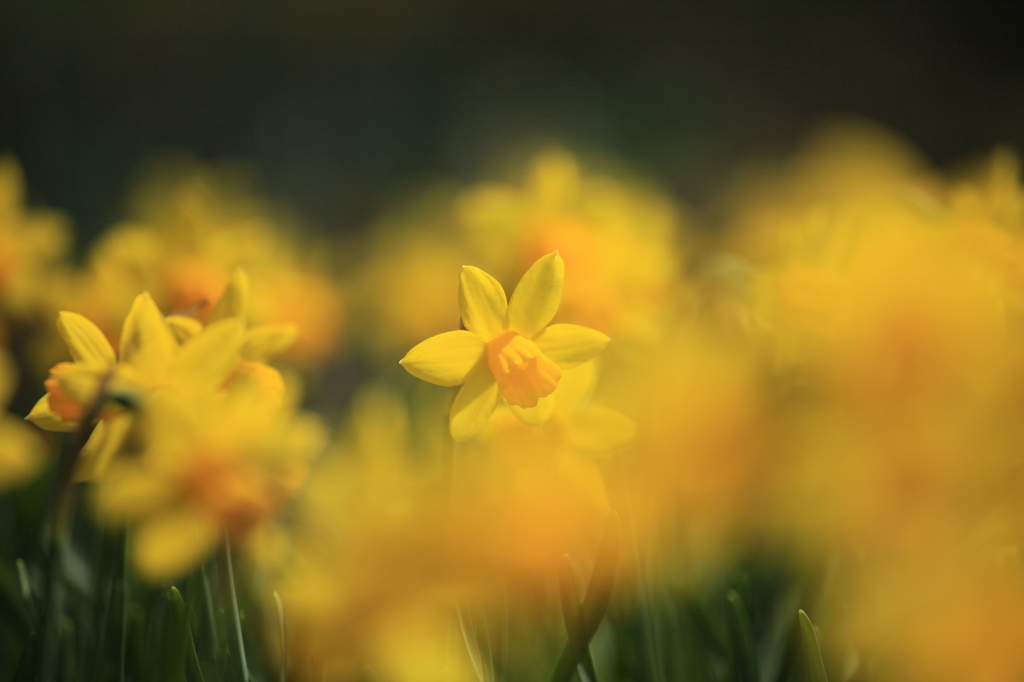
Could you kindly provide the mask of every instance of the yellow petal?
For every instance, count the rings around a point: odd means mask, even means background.
[[[99,422],[82,449],[76,466],[75,481],[79,482],[98,479],[104,475],[117,454],[121,451],[128,433],[134,421],[134,415],[130,413],[122,413],[110,419],[103,420]]]
[[[564,371],[554,394],[559,411],[571,415],[593,394],[597,379],[597,360],[593,360]]]
[[[499,282],[485,272],[473,266],[464,266],[461,271],[458,295],[461,315],[464,327],[479,336],[484,340],[488,341],[506,330],[508,326],[508,313],[505,293]]]
[[[57,432],[73,432],[79,427],[79,423],[65,421],[49,407],[49,395],[45,395],[39,399],[25,419],[28,420],[43,430]]]
[[[210,433],[209,409],[218,407],[213,400],[197,400],[193,394],[172,390],[156,391],[148,400],[146,410],[139,415],[140,423],[148,439],[148,445],[145,454],[147,465],[151,471],[158,472],[166,478],[177,479],[190,464],[190,459],[182,454],[194,449],[196,443],[202,440],[204,433]]]
[[[470,331],[458,330],[440,334],[425,340],[409,351],[400,363],[410,374],[425,381],[442,386],[456,386],[466,382],[468,375],[484,360],[486,345],[480,337]]]
[[[250,281],[244,269],[236,268],[233,272],[225,289],[210,316],[211,322],[231,317],[247,318],[249,312],[250,290]]]
[[[152,513],[173,500],[175,489],[171,481],[162,476],[156,476],[146,470],[136,461],[129,462],[115,462],[107,471],[95,490],[94,507],[98,515],[104,522],[119,525]]]
[[[190,507],[181,507],[158,515],[138,525],[135,529],[132,546],[132,555],[136,569],[143,578],[152,582],[164,582],[182,576],[209,556],[222,539],[223,530],[215,518],[201,509]]]
[[[119,350],[121,362],[132,365],[148,376],[161,375],[169,365],[177,348],[177,343],[162,315],[149,293],[145,292],[136,297],[123,325]]]
[[[206,387],[217,387],[225,381],[235,364],[244,331],[244,323],[238,318],[227,318],[214,323],[206,327],[203,332],[181,347],[176,366],[177,378],[182,381],[191,382]]]
[[[0,415],[0,478],[0,490],[4,490],[28,481],[40,471],[47,460],[46,445],[37,432],[23,422],[9,415]]]
[[[508,305],[509,327],[525,336],[530,337],[542,330],[551,320],[557,312],[561,300],[564,275],[564,262],[556,251],[537,260],[523,276],[512,295]]]
[[[109,367],[103,367],[80,365],[73,365],[59,375],[58,379],[61,389],[75,402],[84,407],[87,413],[100,397],[104,380],[111,371]]]
[[[452,406],[449,421],[451,435],[455,441],[460,442],[468,440],[478,433],[485,425],[499,402],[500,392],[492,373],[486,368],[480,368],[469,376],[465,384],[460,390]]]
[[[532,426],[541,426],[550,418],[553,412],[554,404],[554,394],[539,399],[537,405],[531,408],[525,408],[509,404],[511,411],[523,422]]]
[[[85,362],[103,365],[113,365],[116,361],[115,353],[108,340],[99,328],[84,316],[73,312],[61,311],[58,316],[57,328],[66,343],[74,362]]]
[[[635,422],[624,414],[603,406],[591,405],[578,411],[570,422],[569,439],[574,446],[584,449],[601,450],[613,448],[629,442],[635,435],[637,427]]]
[[[568,324],[555,324],[547,327],[533,339],[542,352],[561,369],[572,368],[597,356],[610,343],[610,337],[600,332],[583,326]]]
[[[165,320],[173,335],[180,345],[184,343],[198,334],[202,331],[203,327],[202,323],[194,317],[183,315],[168,315]]]
[[[298,335],[298,328],[292,324],[276,324],[257,327],[247,332],[242,345],[241,354],[244,359],[254,362],[265,362],[279,355],[289,348],[295,341]]]

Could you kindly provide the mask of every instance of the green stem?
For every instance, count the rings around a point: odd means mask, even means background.
[[[234,622],[238,644],[243,682],[249,682],[250,678],[244,644],[234,574],[230,541],[226,535],[225,540],[225,554],[226,558],[230,592],[234,617]]]
[[[128,580],[129,582],[129,529],[125,528],[122,568],[122,624],[120,648],[119,682],[125,682],[126,678],[126,658],[128,623],[129,593]]]
[[[216,661],[218,655],[219,645],[217,631],[217,623],[214,610],[212,592],[209,579],[206,568],[205,562],[200,567],[206,609],[211,639],[211,652]]]
[[[279,621],[279,632],[281,644],[280,682],[286,682],[287,675],[288,661],[286,630],[283,602],[278,592],[274,590],[273,595],[274,599]]]

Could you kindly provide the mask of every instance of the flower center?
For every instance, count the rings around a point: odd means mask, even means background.
[[[561,377],[561,370],[543,354],[533,341],[513,331],[507,331],[488,342],[488,364],[507,403],[520,407],[531,408],[536,406],[540,398],[548,396],[555,390]]]
[[[241,539],[254,527],[274,514],[286,498],[284,490],[268,481],[266,476],[251,466],[221,458],[214,453],[197,453],[195,462],[186,471],[181,483],[187,496],[193,501],[218,518],[233,539]]]
[[[48,401],[50,409],[66,422],[72,423],[79,422],[85,417],[86,408],[70,397],[63,389],[60,383],[60,376],[69,370],[74,368],[75,364],[68,362],[61,362],[50,369],[50,376],[43,382],[48,394]]]

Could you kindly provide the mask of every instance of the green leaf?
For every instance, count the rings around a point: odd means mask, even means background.
[[[583,639],[588,643],[598,628],[607,610],[615,583],[618,568],[620,549],[620,526],[618,514],[611,513],[595,558],[595,563],[586,595],[581,606]],[[550,682],[569,682],[576,670],[576,657],[572,644],[567,642],[563,649],[550,678]]]
[[[757,654],[755,649],[752,630],[748,612],[742,599],[737,591],[730,589],[726,595],[727,607],[727,626],[734,656],[734,665],[737,675],[737,679],[741,682],[760,682],[760,674]]]
[[[687,679],[704,680],[717,680],[719,676],[715,673],[716,662],[727,657],[728,646],[723,637],[717,630],[713,621],[704,604],[691,595],[684,595],[682,600],[683,616],[678,639],[685,646]]]
[[[278,618],[280,649],[280,663],[279,678],[280,682],[286,682],[288,666],[288,655],[286,631],[286,626],[283,603],[279,593],[276,590],[272,592]]]
[[[172,586],[166,594],[171,606],[168,616],[167,630],[165,634],[167,650],[168,665],[167,669],[168,679],[183,682],[186,678],[185,671],[187,662],[190,657],[189,651],[191,639],[190,626],[190,616],[182,596],[177,587]]]
[[[724,640],[722,635],[716,628],[712,618],[704,604],[692,595],[684,595],[683,606],[687,621],[693,632],[698,645],[705,651],[708,656],[726,656],[727,650],[727,644]]]
[[[232,548],[227,534],[225,534],[224,553],[230,595],[234,626],[238,650],[237,650],[240,667],[242,682],[251,682],[241,621],[242,620],[235,580],[232,557]]]
[[[808,682],[828,682],[820,650],[820,646],[815,628],[807,615],[803,610],[799,610],[798,615],[801,637],[803,659]]]
[[[563,555],[559,570],[560,595],[563,618],[565,624],[570,646],[572,649],[582,682],[597,682],[597,676],[589,649],[589,638],[586,634],[580,600],[579,588],[575,573],[568,555]]]
[[[29,610],[31,606],[31,594],[24,590],[19,572],[24,570],[24,563],[20,559],[13,564],[6,561],[0,562],[0,605],[5,616],[11,615],[16,616],[16,621],[22,633],[28,634],[32,630],[33,625]]]
[[[34,631],[29,637],[25,647],[22,653],[12,678],[12,682],[33,682],[37,679],[39,674],[38,667],[38,661],[41,648],[40,645],[40,639]]]

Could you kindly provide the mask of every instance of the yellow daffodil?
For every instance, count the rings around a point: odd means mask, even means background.
[[[88,269],[69,296],[74,308],[91,318],[113,339],[117,325],[131,302],[131,293],[148,290],[160,309],[172,314],[195,318],[204,324],[212,321],[217,303],[236,269],[243,266],[253,277],[254,296],[247,312],[256,324],[295,325],[304,331],[287,349],[288,358],[303,367],[316,367],[337,347],[345,311],[340,286],[328,272],[330,249],[314,248],[295,237],[295,226],[281,212],[242,187],[230,174],[192,165],[184,168],[164,168],[144,184],[136,196],[130,221],[115,226],[102,236],[88,254]]]
[[[461,187],[445,183],[426,188],[415,200],[381,217],[369,231],[364,264],[351,280],[361,319],[352,334],[377,358],[453,327],[458,312],[450,293],[450,276],[463,263],[473,263],[508,287],[540,257],[558,248],[568,269],[560,306],[562,317],[603,332],[622,342],[647,342],[660,336],[667,322],[668,305],[678,293],[683,267],[694,251],[685,211],[650,183],[618,173],[599,173],[563,150],[551,149],[530,157],[519,175],[504,182],[485,181]]]
[[[19,165],[13,157],[0,154],[0,308],[4,313],[21,317],[47,309],[51,276],[59,270],[70,247],[71,241],[66,218],[56,211],[41,209],[28,209],[25,205],[25,182]]]
[[[238,268],[233,273],[221,296],[209,315],[209,323],[214,324],[222,320],[234,318],[242,320],[245,324],[237,359],[226,383],[232,385],[242,382],[250,382],[278,400],[282,399],[285,389],[284,380],[279,372],[267,363],[289,349],[299,337],[298,328],[291,323],[268,324],[253,326],[248,325],[252,300],[250,280],[245,270]],[[203,331],[204,324],[194,317],[183,315],[169,315],[166,320],[176,339],[182,344]]]
[[[249,306],[249,280],[244,270],[236,270],[209,317],[210,323],[205,326],[192,316],[172,315],[164,318],[149,293],[138,295],[124,324],[117,354],[98,326],[80,314],[64,311],[59,314],[57,326],[74,360],[55,364],[45,384],[47,390],[27,418],[45,431],[76,431],[92,409],[99,422],[82,453],[79,478],[93,478],[102,472],[120,447],[132,424],[133,415],[118,402],[134,403],[161,388],[195,389],[211,392],[248,383],[279,404],[286,389],[282,376],[265,362],[285,350],[297,337],[297,329],[291,324],[266,325],[249,328],[245,322]]]
[[[134,524],[132,555],[137,571],[148,580],[158,581],[179,577],[206,558],[227,534],[235,544],[244,543],[271,523],[283,505],[294,496],[307,477],[309,463],[324,445],[324,431],[318,419],[278,406],[268,395],[248,385],[219,393],[170,391],[155,392],[140,410],[139,431],[144,442],[139,456],[115,460],[96,488],[96,507],[101,520],[110,524]]]
[[[479,599],[480,543],[467,543],[463,525],[452,528],[448,488],[430,485],[432,467],[415,441],[410,418],[401,399],[385,389],[370,386],[357,392],[342,439],[320,462],[296,508],[291,552],[272,584],[280,594],[289,620],[288,655],[304,678],[334,680],[352,679],[366,665],[388,679],[430,682],[441,679],[468,682],[474,678],[465,649],[450,647],[445,639],[457,599]]]
[[[4,410],[0,415],[0,491],[14,487],[27,481],[39,472],[47,460],[45,444],[35,429],[5,411],[17,382],[17,370],[13,361],[5,350],[0,347],[0,409]]]
[[[456,200],[453,219],[460,231],[460,238],[501,281],[542,255],[557,247],[569,263],[569,276],[563,296],[563,311],[577,321],[622,339],[647,339],[659,335],[667,305],[678,282],[685,246],[684,217],[678,206],[654,188],[631,178],[596,173],[564,150],[550,149],[533,156],[520,182],[484,183],[465,189]]]
[[[524,451],[540,451],[549,454],[565,449],[575,449],[595,454],[606,453],[629,442],[635,435],[638,426],[633,420],[620,412],[593,400],[598,376],[597,359],[564,371],[558,386],[552,395],[554,403],[551,416],[540,429],[535,429],[516,418],[509,410],[497,409],[488,426],[488,443],[491,450],[508,451],[508,459],[521,457]]]
[[[367,665],[385,679],[421,681],[476,679],[465,647],[444,642],[448,627],[456,622],[457,606],[513,604],[528,589],[547,583],[565,552],[587,560],[609,512],[601,478],[591,458],[565,457],[506,462],[486,457],[467,457],[456,482],[437,476],[439,461],[423,449],[422,433],[399,397],[377,386],[356,393],[350,419],[336,448],[320,462],[296,508],[292,548],[271,583],[280,594],[289,619],[288,654],[303,677],[346,681]]]
[[[552,394],[558,386],[563,371],[594,358],[605,348],[610,339],[600,332],[573,324],[549,324],[559,308],[564,274],[564,263],[557,251],[541,258],[526,272],[508,301],[498,281],[478,268],[465,265],[461,271],[458,296],[463,325],[466,329],[439,334],[415,346],[400,362],[414,376],[441,386],[455,386],[463,384],[451,408],[449,424],[452,437],[457,441],[469,440],[484,426],[501,400],[505,401],[516,415],[526,423],[540,425],[550,416],[553,406]]]
[[[67,344],[73,361],[56,364],[45,384],[47,392],[37,403],[27,418],[41,428],[52,431],[74,431],[80,428],[84,419],[93,411],[99,422],[83,449],[78,474],[80,478],[91,478],[101,473],[119,449],[133,421],[132,412],[119,405],[119,400],[133,402],[157,389],[175,385],[201,388],[213,392],[222,386],[234,368],[243,337],[243,323],[236,318],[227,318],[210,325],[179,346],[168,324],[149,295],[144,293],[137,296],[123,326],[118,357],[99,328],[83,316],[65,311],[58,316],[58,329]]]

